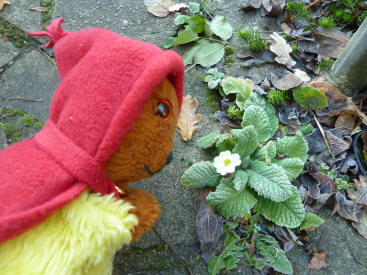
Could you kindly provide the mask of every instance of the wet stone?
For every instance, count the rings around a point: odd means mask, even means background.
[[[19,50],[10,42],[5,42],[0,39],[0,68],[9,63],[13,58],[19,54]]]
[[[59,82],[59,79],[57,71],[55,67],[49,63],[48,57],[37,51],[32,51],[24,56],[2,74],[2,78],[0,80],[0,93],[3,97],[1,98],[0,105],[2,107],[8,107],[24,111],[41,121],[47,120],[49,113],[49,104],[52,96]],[[37,100],[41,100],[41,102],[37,102]]]

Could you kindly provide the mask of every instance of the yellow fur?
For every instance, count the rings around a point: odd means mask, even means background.
[[[112,274],[112,262],[115,252],[124,244],[128,244],[131,240],[131,231],[138,222],[136,216],[127,212],[134,207],[122,200],[117,200],[111,195],[103,196],[85,191],[75,200],[56,212],[44,222],[19,236],[0,245],[0,275],[46,275],[50,274],[65,275],[80,275],[84,274],[93,275]]]

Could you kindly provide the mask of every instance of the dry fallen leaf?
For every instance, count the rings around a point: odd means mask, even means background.
[[[279,16],[282,12],[284,7],[285,7],[285,0],[263,0],[263,5],[264,9],[268,12],[268,16],[275,17]]]
[[[9,0],[0,0],[0,11],[4,9],[3,8],[5,4],[10,5],[11,4]]]
[[[339,89],[332,85],[324,81],[314,81],[309,84],[318,89],[324,93],[327,98],[328,102],[328,107],[320,110],[316,110],[317,115],[320,116],[325,115],[334,116],[346,114],[354,115],[358,116],[363,123],[367,126],[367,116],[362,112],[359,109],[354,103],[351,97],[348,97],[341,93]]]
[[[271,73],[271,81],[274,86],[275,87],[280,90],[288,90],[296,87],[301,85],[303,81],[301,79],[291,72],[287,70],[277,70],[273,73]]]
[[[353,180],[355,181],[355,185],[357,190],[347,190],[348,195],[352,201],[358,204],[362,204],[367,206],[367,177],[361,176],[360,174],[360,180]]]
[[[289,44],[287,44],[286,40],[277,33],[275,32],[271,35],[271,38],[276,42],[270,45],[270,51],[276,54],[275,61],[276,61],[280,64],[286,65],[288,68],[292,68],[296,63],[291,57],[289,54],[293,51]]]
[[[343,193],[339,192],[337,192],[335,197],[336,201],[335,206],[332,213],[333,214],[336,212],[342,217],[346,219],[351,220],[358,223],[358,219],[357,214],[359,210],[356,204],[350,200],[347,199]]]
[[[352,225],[358,232],[361,235],[366,239],[367,239],[367,209],[364,209],[363,213],[362,214],[357,223],[352,223]]]
[[[40,12],[47,12],[48,10],[48,8],[46,7],[36,7],[32,8],[29,8],[29,10]]]
[[[335,128],[344,127],[351,129],[349,133],[354,129],[356,122],[356,118],[354,115],[346,114],[344,115],[340,115],[337,119],[335,123]]]
[[[330,58],[328,57],[338,58],[341,53],[344,49],[349,41],[350,41],[350,37],[349,37],[342,32],[335,29],[318,27],[313,33],[316,39],[320,44],[320,53],[321,57]]]
[[[196,98],[192,98],[190,95],[186,95],[188,96],[184,97],[178,122],[178,126],[181,136],[184,141],[188,141],[192,139],[192,138],[193,133],[199,128],[195,125],[197,124],[201,121],[203,117],[202,114],[196,114],[197,109],[198,107],[198,103]]]
[[[201,246],[202,255],[205,261],[208,263],[212,254],[214,251],[220,237],[223,229],[224,219],[220,216],[215,213],[212,206],[208,205],[205,199],[209,192],[206,189],[200,198],[200,202],[199,207],[196,218],[196,230]]]
[[[176,12],[177,12],[182,9],[188,9],[189,7],[188,5],[181,3],[180,3],[169,7],[169,12],[173,13]]]
[[[144,0],[144,3],[148,12],[158,17],[165,17],[169,15],[169,8],[175,4],[170,0]]]
[[[320,270],[320,269],[325,267],[325,269],[328,265],[325,260],[326,256],[328,252],[326,249],[323,253],[315,253],[312,258],[310,264],[309,262],[308,268],[310,268],[314,270]]]

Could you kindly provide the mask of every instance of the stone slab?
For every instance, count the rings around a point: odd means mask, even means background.
[[[0,131],[0,150],[1,150],[7,147],[7,142],[5,133],[1,128]]]
[[[31,31],[42,30],[41,21],[41,16],[40,12],[31,11],[29,8],[34,7],[39,7],[40,5],[39,0],[12,0],[10,5],[5,5],[4,9],[0,13],[0,17],[6,20],[17,27],[26,32]]]
[[[10,61],[20,53],[19,49],[17,48],[10,42],[9,41],[5,42],[0,39],[0,68],[4,66],[10,62]]]
[[[47,120],[49,113],[49,104],[53,94],[59,82],[59,77],[55,66],[51,65],[47,56],[37,51],[32,51],[21,58],[4,72],[0,81],[0,93],[2,96],[0,102],[1,107],[10,107],[24,111],[41,121]],[[17,98],[19,97],[23,99],[38,100],[42,100],[42,102],[36,102],[20,100],[9,100],[9,98]]]

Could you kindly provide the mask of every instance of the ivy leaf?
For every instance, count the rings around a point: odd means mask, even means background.
[[[204,32],[205,20],[204,16],[200,14],[196,14],[187,19],[186,22],[189,26],[189,28],[193,30],[195,32],[199,34]]]
[[[257,137],[257,134],[255,128],[252,125],[245,127],[242,129],[232,129],[231,131],[234,136],[237,137],[237,142],[234,148],[233,149],[233,153],[235,153],[239,154],[241,159],[245,157],[250,156],[256,149],[259,144]]]
[[[280,166],[273,164],[269,166],[262,162],[256,160],[250,162],[250,168],[245,171],[249,176],[249,185],[260,195],[273,201],[283,201],[289,198],[292,194],[292,186],[284,170]]]
[[[233,30],[230,24],[227,19],[223,16],[215,16],[213,20],[210,22],[210,26],[209,26],[212,33],[213,33],[225,41],[232,37],[232,33],[233,35]]]
[[[257,133],[258,138],[260,142],[264,142],[268,140],[271,136],[270,131],[270,124],[269,119],[265,111],[260,107],[253,105],[247,108],[246,108],[243,116],[243,120],[241,124],[244,127],[252,125],[255,129]]]
[[[210,192],[207,198],[208,204],[212,205],[217,210],[219,214],[227,218],[232,217],[234,218],[241,217],[245,214],[249,214],[251,209],[256,203],[256,199],[249,190],[245,189],[241,192],[237,191],[234,187],[231,179],[224,178],[216,188],[215,192]]]
[[[307,213],[305,218],[301,224],[300,226],[300,230],[307,229],[307,228],[319,226],[324,223],[323,219],[322,219],[316,215],[312,213]]]
[[[304,138],[300,132],[298,132],[297,135],[293,136],[286,136],[276,141],[276,146],[277,154],[282,155],[287,155],[292,158],[300,158],[304,163],[307,159],[308,145]]]
[[[274,159],[272,162],[282,167],[286,173],[290,181],[296,178],[297,178],[302,171],[304,166],[304,161],[303,161],[299,158],[286,158],[280,160]]]
[[[215,144],[218,140],[222,140],[230,137],[226,134],[219,134],[211,133],[199,139],[197,144],[200,149],[207,149],[215,145]]]
[[[194,45],[190,47],[184,52],[183,57],[185,66],[192,63],[200,65],[204,67],[209,67],[216,64],[221,60],[224,55],[224,48],[222,44],[218,43],[212,43],[204,39],[201,39],[194,44]]]
[[[198,13],[200,10],[200,3],[193,2],[189,2],[189,9],[192,14]]]
[[[212,162],[206,161],[208,162],[201,162],[193,164],[182,176],[180,181],[182,186],[186,186],[198,188],[209,187],[213,187],[217,186],[220,181],[220,175],[216,172],[216,168],[214,167]]]
[[[185,21],[190,18],[189,16],[181,14],[177,13],[179,14],[176,14],[174,21],[174,24],[177,25],[181,25],[187,22]]]
[[[248,176],[244,170],[239,169],[235,172],[234,181],[233,179],[234,188],[238,191],[243,191],[246,186],[246,185],[248,181]]]
[[[263,255],[265,260],[271,266],[277,271],[286,274],[293,274],[293,270],[291,264],[287,258],[283,250],[279,246],[277,242],[273,237],[260,234],[255,241],[255,245],[259,250],[261,255]]]
[[[270,125],[269,132],[270,137],[272,137],[278,128],[278,120],[275,114],[275,111],[273,107],[265,98],[260,95],[256,93],[252,93],[248,99],[249,100],[246,100],[244,104],[244,108],[248,108],[250,106],[254,105],[260,107],[264,110],[268,117]]]
[[[259,197],[256,209],[261,214],[271,221],[278,225],[293,228],[300,226],[305,217],[305,210],[298,192],[296,187],[291,186],[291,191],[292,193],[290,197],[284,201],[279,202],[275,202],[271,200],[261,197]]]
[[[192,30],[192,29],[187,27],[186,29],[180,32],[179,33],[175,41],[172,45],[173,46],[189,43],[196,40],[198,37],[197,33]]]
[[[309,109],[320,109],[324,108],[328,106],[328,102],[326,97],[324,93],[321,91],[313,87],[309,86],[300,86],[296,88],[295,87],[293,94],[293,96],[296,102],[303,107]]]

